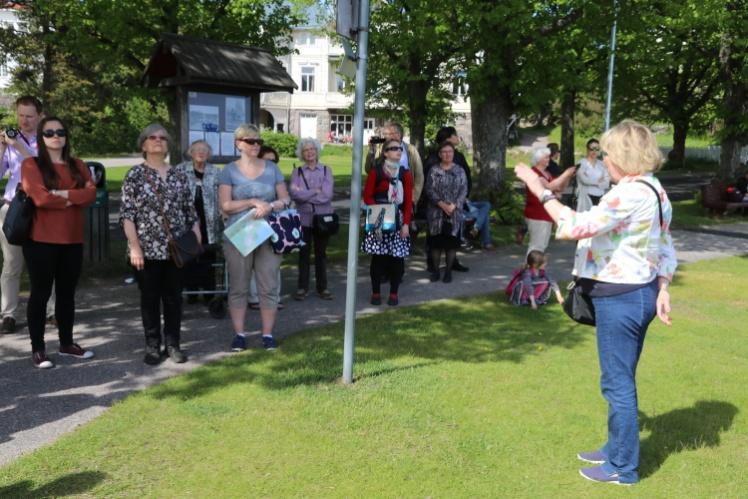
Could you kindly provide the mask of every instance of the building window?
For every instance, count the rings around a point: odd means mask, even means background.
[[[302,66],[301,69],[301,92],[314,92],[315,67],[311,66]]]
[[[316,43],[316,36],[313,34],[308,32],[304,32],[299,35],[299,45],[308,46],[314,46]]]
[[[353,123],[353,115],[336,115],[334,114],[330,116],[330,140],[334,142],[347,143],[352,141]],[[375,122],[374,118],[364,118],[363,126],[365,133],[365,140],[367,136],[366,133],[367,131],[371,132],[375,127]]]
[[[7,77],[9,74],[9,70],[7,65],[5,62],[1,62],[3,63],[0,63],[0,77]]]
[[[345,88],[345,80],[342,75],[337,74],[339,67],[339,63],[335,62],[331,62],[329,65],[329,71],[328,92],[342,92]]]

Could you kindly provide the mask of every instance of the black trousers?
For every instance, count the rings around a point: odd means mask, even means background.
[[[316,283],[316,291],[321,292],[327,289],[328,285],[326,272],[327,264],[327,260],[326,251],[329,239],[327,235],[320,235],[310,227],[302,227],[303,240],[306,244],[299,249],[298,270],[299,274],[298,281],[298,289],[308,290],[310,281],[310,258],[313,242],[314,252],[315,275]]]
[[[27,320],[33,352],[45,350],[44,336],[46,321],[46,308],[54,283],[56,295],[55,313],[58,329],[60,345],[67,346],[73,343],[73,328],[75,312],[75,291],[82,268],[83,244],[57,244],[28,241],[23,246],[23,252],[29,275],[31,289],[27,307]]]
[[[146,260],[143,269],[134,271],[140,292],[140,305],[146,345],[154,347],[160,347],[162,342],[161,333],[161,308],[163,305],[163,331],[164,341],[167,346],[179,347],[182,310],[182,302],[181,297],[183,282],[183,272],[170,260]]]
[[[371,255],[370,275],[372,284],[372,292],[378,295],[381,291],[382,275],[388,275],[390,284],[390,293],[397,294],[404,274],[404,258],[400,257],[396,257],[389,255]]]

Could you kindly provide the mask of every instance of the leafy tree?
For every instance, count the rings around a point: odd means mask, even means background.
[[[141,89],[140,80],[154,47],[162,32],[168,32],[264,47],[279,54],[289,51],[290,27],[300,23],[298,6],[301,2],[290,3],[283,0],[163,0],[159,2],[146,2],[135,0],[39,0],[25,2],[24,14],[31,28],[29,33],[15,42],[23,51],[25,59],[22,68],[16,76],[16,87],[44,97],[48,106],[63,116],[69,115],[83,133],[92,138],[103,131],[119,138],[128,129],[117,149],[133,147],[132,133],[137,134],[128,118],[143,122],[127,112],[144,111],[148,119],[167,118],[169,123],[176,123],[177,106],[170,93]],[[172,151],[172,157],[181,157],[181,151]]]
[[[740,165],[740,152],[741,146],[748,144],[748,3],[744,0],[732,0],[727,2],[723,11],[724,17],[721,32],[719,60],[719,71],[724,87],[720,111],[724,126],[722,133],[719,175],[725,179],[733,179],[737,176]]]
[[[464,40],[465,27],[455,2],[443,0],[383,0],[376,3],[371,16],[370,28],[367,91],[370,106],[390,109],[395,115],[400,108],[405,114],[409,125],[411,141],[423,154],[426,128],[429,116],[445,116],[452,96],[449,91],[455,74],[454,55]]]
[[[673,145],[670,160],[678,165],[684,165],[686,138],[696,116],[716,94],[719,85],[718,56],[720,40],[719,17],[723,0],[673,0],[654,2],[643,0],[630,0],[623,11],[635,14],[621,16],[616,76],[616,113],[651,121],[666,121],[672,124],[674,130]]]

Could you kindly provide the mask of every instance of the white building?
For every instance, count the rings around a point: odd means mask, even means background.
[[[354,95],[343,93],[345,81],[336,71],[344,56],[343,47],[333,38],[320,32],[318,27],[294,27],[293,34],[293,46],[295,53],[278,58],[298,85],[298,90],[292,94],[282,93],[263,93],[261,99],[261,124],[266,127],[304,137],[314,137],[323,142],[349,142],[352,136]],[[464,96],[465,90],[464,85],[455,85],[455,98],[451,107],[458,117],[456,127],[468,146],[472,143],[470,125],[470,103]],[[367,117],[364,122],[364,137],[366,142],[371,134],[377,133],[382,121]]]

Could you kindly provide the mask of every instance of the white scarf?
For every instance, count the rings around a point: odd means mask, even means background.
[[[404,197],[404,191],[402,182],[398,177],[400,165],[397,163],[385,160],[384,166],[384,170],[387,176],[395,180],[390,182],[388,190],[388,198],[389,202],[399,205],[403,203]]]

